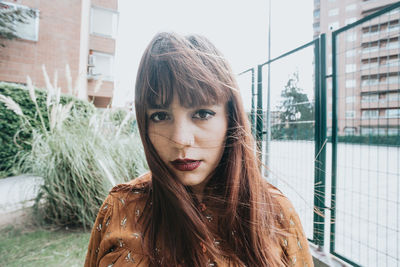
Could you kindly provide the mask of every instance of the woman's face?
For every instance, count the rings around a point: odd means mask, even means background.
[[[178,97],[174,95],[173,101],[169,107],[161,109],[149,109],[147,112],[149,138],[161,159],[173,172],[182,184],[192,187],[195,193],[201,193],[205,185],[220,162],[223,153],[228,124],[226,107],[225,103],[221,104],[206,106],[201,106],[186,108],[180,105]]]

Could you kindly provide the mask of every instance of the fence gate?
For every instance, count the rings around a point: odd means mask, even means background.
[[[400,122],[400,38],[400,4],[399,2],[335,31],[332,34],[332,146],[331,227],[330,253],[355,266],[400,266]],[[353,43],[348,40],[358,40]]]
[[[246,71],[241,74],[252,73],[252,108],[251,115],[252,131],[256,137],[259,154],[267,169],[264,174],[288,196],[299,214],[308,239],[336,257],[354,266],[400,266],[400,1],[331,33],[331,57],[326,57],[325,35],[278,57],[257,66],[257,90],[254,82],[255,68]],[[308,66],[302,66],[293,71],[290,67],[306,60]],[[331,73],[326,74],[327,65],[332,67]],[[268,83],[266,87],[262,77],[266,75]],[[308,83],[306,77],[312,77]]]
[[[251,116],[252,132],[255,133],[261,160],[266,163],[267,169],[266,174],[270,182],[279,187],[291,200],[300,215],[308,239],[317,245],[324,246],[324,217],[325,170],[326,110],[325,79],[320,78],[325,76],[325,34],[319,38],[288,52],[257,66],[257,91],[254,87],[254,68],[245,71],[238,75],[243,75],[251,72],[252,78],[252,107]],[[300,62],[305,65],[289,70],[285,67],[288,61]],[[270,79],[270,88],[263,86],[263,72],[268,68],[267,78]],[[263,111],[263,102],[267,102],[267,109]],[[265,94],[269,97],[265,99]]]

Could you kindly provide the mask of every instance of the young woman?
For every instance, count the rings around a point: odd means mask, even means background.
[[[268,184],[260,174],[258,162],[254,152],[254,142],[250,132],[248,120],[241,101],[237,85],[229,65],[217,50],[206,38],[199,36],[182,36],[172,33],[160,33],[151,42],[144,53],[139,68],[136,83],[135,102],[137,121],[150,172],[125,184],[114,187],[101,207],[93,229],[86,259],[85,266],[291,266],[313,266],[307,242],[298,217],[289,201],[275,188]]]

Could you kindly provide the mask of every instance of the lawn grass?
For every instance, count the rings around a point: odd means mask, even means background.
[[[18,267],[22,266],[26,267],[33,266],[44,266],[48,267],[53,266],[61,267],[62,266],[83,266],[88,244],[90,233],[82,230],[68,230],[64,229],[55,231],[42,229],[32,229],[28,230],[10,226],[0,230],[0,266],[13,266]]]

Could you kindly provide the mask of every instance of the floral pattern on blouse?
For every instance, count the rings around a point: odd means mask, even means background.
[[[138,221],[147,200],[147,193],[146,186],[151,180],[151,175],[149,173],[137,178],[126,184],[118,185],[112,189],[100,208],[99,212],[92,230],[84,267],[98,267],[122,267],[126,266],[133,267],[145,267],[149,266],[149,260],[142,247],[142,233],[143,227]],[[312,258],[309,251],[308,242],[305,236],[298,216],[289,200],[280,193],[280,191],[272,187],[272,196],[276,198],[280,206],[281,211],[278,218],[281,222],[286,221],[285,225],[289,225],[289,229],[283,229],[286,233],[282,238],[280,246],[277,250],[277,253],[288,262],[288,266],[294,266],[309,267],[313,266]],[[200,203],[199,209],[205,216],[211,227],[215,227],[218,223],[218,219],[207,207],[204,203]],[[208,266],[235,266],[230,263],[229,259],[210,259]],[[223,240],[214,240],[216,245],[223,245]]]

